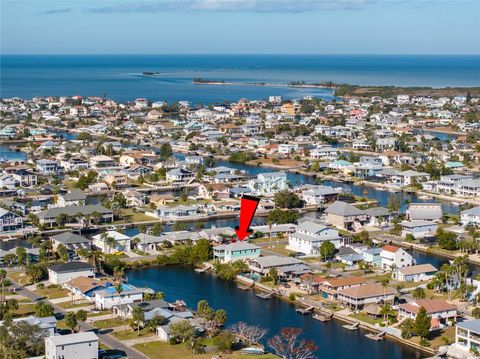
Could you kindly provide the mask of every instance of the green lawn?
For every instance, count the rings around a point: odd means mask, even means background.
[[[60,298],[67,297],[71,294],[70,293],[69,291],[60,287],[55,287],[49,288],[45,287],[45,288],[36,289],[34,292],[39,295],[45,297],[49,299],[55,299]]]
[[[89,306],[91,303],[87,301],[84,301],[80,302],[74,301],[73,303],[70,301],[66,302],[64,302],[57,304],[61,307],[65,309],[74,308],[79,308]]]
[[[430,344],[430,348],[437,349],[441,346],[446,345],[446,341],[451,344],[455,342],[455,327],[450,327],[448,328],[431,332],[428,340]],[[418,344],[420,343],[420,337],[416,336],[410,339],[410,340]]]
[[[94,317],[101,316],[109,314],[111,314],[113,313],[109,310],[103,310],[105,311],[93,312],[93,311],[88,313],[87,316],[90,317]]]
[[[13,313],[15,317],[22,317],[30,315],[35,313],[35,309],[34,308],[35,304],[31,303],[27,303],[29,304],[19,304],[19,308],[15,311]]]
[[[154,333],[149,330],[148,328],[144,328],[140,330],[140,335],[137,335],[137,331],[130,328],[126,330],[116,331],[112,333],[111,334],[115,337],[120,340],[127,340],[141,338],[149,337],[153,337]]]
[[[128,325],[128,320],[124,320],[120,318],[111,318],[113,319],[108,319],[95,321],[94,320],[93,325],[101,329],[110,328],[116,327],[124,325]]]
[[[207,357],[211,357],[213,353],[209,353],[209,355],[202,354],[196,355],[192,354],[186,344],[182,344],[172,345],[166,342],[156,341],[134,345],[134,348],[142,352],[151,359],[167,359],[171,358],[194,359],[202,359]],[[244,355],[239,352],[235,352],[230,354],[221,354],[221,358],[236,359],[250,359],[254,358],[263,359],[276,359],[277,357],[271,354],[261,355]]]
[[[373,325],[383,322],[383,318],[375,318],[371,316],[361,313],[356,313],[358,314],[353,314],[349,316],[352,317],[356,319]]]
[[[32,283],[28,277],[22,272],[21,272],[11,271],[13,272],[8,272],[7,276],[12,280],[17,283],[23,285],[27,285],[32,284]]]

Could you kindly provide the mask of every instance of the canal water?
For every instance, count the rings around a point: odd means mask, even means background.
[[[363,330],[352,331],[342,328],[341,322],[335,320],[325,323],[320,322],[307,315],[303,316],[296,313],[294,305],[278,299],[264,300],[256,297],[254,291],[245,291],[238,289],[234,283],[223,280],[207,273],[196,274],[192,268],[180,266],[164,266],[166,267],[132,270],[127,272],[128,282],[136,286],[151,288],[165,293],[167,301],[184,300],[188,306],[195,309],[199,300],[207,300],[214,309],[226,309],[228,316],[227,326],[240,321],[253,325],[260,326],[268,330],[266,339],[272,337],[285,327],[302,328],[304,337],[314,341],[319,348],[316,357],[324,359],[356,359],[360,358],[379,359],[422,358],[422,355],[413,349],[388,340],[377,342],[367,339]]]
[[[346,192],[354,195],[367,197],[378,202],[380,206],[387,207],[390,196],[394,195],[399,197],[401,205],[401,211],[405,211],[409,203],[426,203],[439,202],[432,199],[422,199],[413,193],[393,193],[368,186],[362,186],[335,181],[327,180],[321,183],[335,188],[340,187]],[[281,170],[249,165],[245,164],[233,163],[226,161],[216,161],[216,166],[224,166],[245,171],[249,174],[255,176],[261,173],[272,172],[278,172]],[[286,171],[288,180],[293,187],[300,186],[306,184],[316,184],[316,179],[312,176],[307,176]],[[459,207],[450,203],[440,201],[444,212],[449,213],[459,213]],[[182,159],[186,156],[176,152],[175,157]]]

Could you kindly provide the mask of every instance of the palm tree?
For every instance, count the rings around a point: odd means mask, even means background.
[[[0,277],[1,289],[0,304],[4,305],[3,304],[4,300],[4,287],[7,276],[7,273],[5,269],[0,269]]]
[[[387,324],[387,321],[390,316],[394,313],[393,309],[390,303],[386,303],[381,307],[380,314],[383,315],[385,324]]]
[[[107,252],[110,253],[111,253],[112,248],[113,249],[116,242],[114,237],[110,236],[109,236],[108,232],[103,232],[100,237],[102,241],[106,244],[108,249]]]

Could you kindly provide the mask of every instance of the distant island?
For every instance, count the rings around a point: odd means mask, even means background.
[[[223,80],[212,80],[200,78],[194,78],[193,81],[194,84],[225,84],[227,83]]]
[[[449,97],[461,95],[466,96],[480,96],[480,87],[446,87],[442,88],[424,87],[413,87],[365,85],[356,85],[341,83],[336,83],[332,81],[316,82],[308,83],[304,81],[292,81],[282,84],[259,82],[227,82],[223,80],[212,80],[200,78],[194,78],[192,83],[197,84],[222,85],[249,86],[289,87],[304,88],[325,88],[334,90],[333,95],[339,97],[366,97],[379,96],[384,98],[389,97],[394,97],[398,95],[421,96],[441,96]]]
[[[142,75],[145,76],[156,76],[160,74],[159,72],[155,72],[146,71],[142,72]]]

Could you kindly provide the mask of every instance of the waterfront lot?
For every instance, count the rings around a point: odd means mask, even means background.
[[[193,355],[185,343],[174,345],[165,342],[157,341],[134,345],[134,348],[140,351],[152,359],[158,359],[179,358],[192,359],[209,358],[214,353]],[[260,355],[244,355],[239,352],[235,352],[230,354],[221,354],[221,358],[238,359],[242,358],[245,359],[251,358],[268,359],[278,358],[272,354]]]

